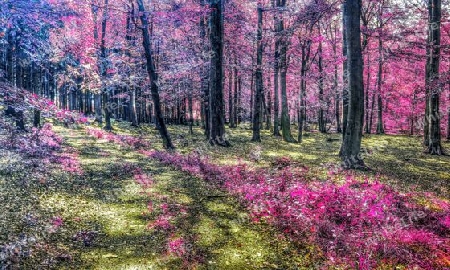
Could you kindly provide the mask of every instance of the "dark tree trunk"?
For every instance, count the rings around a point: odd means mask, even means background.
[[[112,130],[111,120],[112,110],[111,105],[109,100],[110,96],[109,89],[105,88],[103,80],[104,80],[107,74],[106,57],[107,59],[106,44],[106,31],[108,15],[108,0],[104,0],[104,8],[102,16],[101,35],[101,70],[102,86],[103,84],[102,91],[103,89],[102,95],[102,99],[104,108],[105,118],[105,125],[104,130]]]
[[[257,58],[255,79],[256,85],[254,108],[253,121],[253,128],[252,126],[253,132],[252,141],[257,142],[261,142],[260,128],[261,130],[261,116],[262,108],[261,110],[263,90],[262,65],[262,56],[263,52],[262,43],[262,33],[263,29],[262,14],[262,8],[258,6],[257,11],[258,22],[257,37],[257,54],[256,58]]]
[[[322,46],[322,42],[319,43],[318,53],[319,59],[318,58],[319,79],[319,108],[318,117],[319,131],[322,133],[326,133],[326,123],[324,117],[324,108],[323,110],[324,104],[324,86],[323,65]]]
[[[208,139],[210,136],[210,125],[209,120],[210,116],[209,105],[209,86],[210,82],[208,73],[206,68],[201,67],[201,78],[202,76],[201,83],[202,97],[201,112],[203,119],[204,134]],[[206,20],[206,16],[201,16],[200,21],[200,36],[202,41],[204,45],[203,49],[203,53],[207,53],[208,49],[206,37],[206,27],[207,29]],[[201,0],[200,3],[203,8],[205,5],[205,0]],[[207,61],[210,59],[205,59],[203,60]]]
[[[282,106],[281,111],[281,122],[282,136],[284,141],[289,142],[295,142],[295,141],[291,133],[291,129],[290,127],[291,123],[290,119],[289,108],[287,98],[287,83],[286,79],[287,73],[287,56],[288,42],[287,38],[283,36],[280,41],[279,47],[280,53],[280,77],[281,99]],[[278,33],[284,34],[284,20],[281,18],[278,22]],[[284,8],[286,4],[286,0],[277,0],[277,6],[280,8]]]
[[[339,133],[343,132],[342,131],[341,125],[340,104],[340,93],[338,87],[338,66],[339,65],[335,64],[334,69],[334,79],[335,99],[335,113],[336,127],[336,131]],[[337,60],[337,47],[335,43],[333,46],[334,54]]]
[[[384,134],[383,111],[383,106],[381,93],[382,87],[383,62],[383,47],[382,34],[382,30],[379,35],[378,42],[379,47],[378,45],[379,59],[378,64],[377,85],[377,104],[378,108],[377,113],[377,128],[376,133],[379,134]],[[380,20],[380,28],[382,28],[381,18]]]
[[[345,60],[344,59],[343,66],[343,90],[342,95],[343,105],[342,103],[343,109],[343,117],[342,134],[344,140],[344,138],[346,133],[347,125],[348,114],[349,104],[349,85],[348,66],[347,49],[348,43],[347,39],[346,18],[344,14],[343,17],[343,56]],[[345,2],[343,5],[343,11],[345,8]]]
[[[429,19],[428,40],[429,52],[427,61],[426,78],[427,99],[428,108],[427,112],[429,122],[428,142],[428,152],[433,155],[443,155],[443,150],[441,144],[441,137],[440,120],[441,116],[439,111],[440,103],[440,83],[438,82],[439,78],[440,54],[440,48],[441,36],[440,32],[441,16],[441,0],[428,0]],[[428,141],[426,137],[424,141]]]
[[[37,109],[34,109],[33,126],[37,128],[39,128],[41,125],[41,111]]]
[[[138,5],[140,14],[140,18],[142,25],[143,41],[143,45],[147,62],[146,64],[148,73],[151,81],[151,94],[154,106],[155,114],[156,125],[163,140],[164,148],[169,149],[174,149],[171,139],[164,121],[161,106],[159,92],[158,75],[156,72],[152,56],[151,47],[149,28],[148,17],[142,0],[137,0]]]
[[[303,136],[303,129],[305,125],[306,117],[306,75],[308,62],[310,58],[311,46],[311,42],[312,41],[308,40],[303,43],[301,47],[302,51],[301,71],[300,90],[300,106],[298,116],[298,142],[301,143]]]
[[[229,91],[228,91],[229,115],[229,126],[230,128],[234,128],[235,126],[233,106],[233,72],[232,68],[230,68],[228,74],[229,78],[228,79],[228,87]]]
[[[268,130],[270,130],[271,126],[271,121],[272,107],[271,88],[271,80],[270,76],[267,76],[267,86],[268,84],[267,91],[267,96],[266,115],[266,125],[265,129]]]
[[[193,111],[193,92],[192,85],[189,85],[188,99],[188,103],[189,121],[189,134],[192,135],[193,133],[193,126],[194,122]]]
[[[348,88],[349,96],[347,122],[347,126],[345,131],[340,153],[345,168],[365,168],[364,162],[360,155],[364,115],[364,96],[363,73],[363,66],[361,42],[360,17],[361,15],[361,0],[347,0],[344,5],[344,16],[347,44],[346,48],[347,50],[348,68]]]
[[[274,20],[276,35],[275,47],[274,60],[274,125],[273,136],[281,136],[279,128],[280,124],[279,119],[280,121],[279,106],[279,66],[280,56],[279,52],[280,46],[280,35],[281,35],[279,27],[279,14],[275,12]],[[273,0],[273,5],[274,9],[277,5],[275,2],[279,0]]]
[[[139,124],[137,116],[136,107],[136,89],[132,86],[130,98],[130,114],[132,125],[133,126],[137,127]]]
[[[366,82],[365,105],[365,133],[367,134],[371,134],[371,128],[369,116],[369,100],[370,80],[370,64],[371,66],[370,57],[370,52],[371,51],[367,50],[367,76]]]
[[[239,122],[238,119],[238,113],[240,112],[240,108],[238,96],[239,89],[238,80],[239,80],[238,75],[238,71],[236,67],[233,70],[234,74],[234,98],[233,96],[234,102],[233,115],[234,127],[236,127]]]
[[[210,13],[209,26],[210,31],[211,53],[210,81],[209,106],[209,126],[210,130],[209,135],[210,144],[224,146],[231,146],[225,136],[225,117],[223,91],[223,69],[222,65],[223,61],[223,5],[222,0],[209,0]]]

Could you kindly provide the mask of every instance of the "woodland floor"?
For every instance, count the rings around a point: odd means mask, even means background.
[[[80,177],[57,171],[52,172],[52,177],[44,181],[17,182],[12,180],[31,172],[28,167],[15,159],[13,153],[2,152],[0,156],[0,242],[5,242],[24,232],[42,231],[35,225],[24,225],[23,217],[31,213],[36,219],[47,220],[60,215],[64,225],[56,232],[43,236],[46,244],[40,244],[40,251],[22,260],[20,269],[315,269],[315,249],[295,246],[284,239],[268,224],[250,222],[245,210],[233,197],[201,180],[150,159],[134,150],[88,136],[83,130],[76,130],[55,126],[55,130],[65,138],[65,144],[73,147],[79,151],[79,157],[84,173]],[[267,167],[278,157],[288,156],[306,166],[311,167],[308,177],[315,179],[325,178],[330,166],[338,164],[339,134],[322,135],[317,133],[307,133],[302,144],[287,144],[263,131],[262,144],[250,143],[251,131],[243,128],[232,130],[230,134],[231,148],[214,148],[205,143],[201,130],[195,126],[193,136],[189,136],[185,126],[170,126],[169,129],[180,153],[195,151],[207,154],[214,163],[224,164],[235,163],[240,159],[256,166]],[[450,156],[439,157],[423,154],[420,139],[415,137],[386,135],[365,135],[363,144],[367,150],[366,163],[373,171],[364,173],[370,176],[378,175],[382,181],[387,181],[401,190],[430,191],[445,199],[449,199],[450,173]],[[158,211],[148,213],[147,208],[149,199],[156,205],[163,203],[182,205],[187,211],[186,215],[175,220],[176,233],[170,235],[158,230],[147,229],[148,223],[156,218]],[[188,252],[193,256],[187,261],[167,253],[168,238],[181,237],[192,240]],[[153,177],[155,184],[145,195],[123,163],[133,163]],[[144,127],[132,130],[134,135],[141,134],[150,140],[152,148],[161,149],[160,141],[153,127]],[[73,237],[80,232],[92,232],[95,236],[83,243]],[[120,123],[115,125],[115,132],[126,134],[130,127]],[[446,148],[450,150],[450,143],[445,143]]]

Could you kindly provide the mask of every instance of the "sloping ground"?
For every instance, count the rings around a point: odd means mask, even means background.
[[[235,198],[197,178],[173,169],[146,157],[118,142],[112,143],[103,138],[97,139],[86,135],[84,130],[70,130],[57,127],[57,131],[65,138],[67,145],[78,151],[78,157],[83,175],[73,175],[70,164],[63,170],[53,170],[46,179],[36,178],[37,174],[28,163],[19,156],[12,159],[6,154],[1,157],[0,179],[2,208],[7,210],[2,215],[1,246],[7,246],[14,255],[11,264],[26,269],[40,268],[61,269],[316,269],[320,266],[324,256],[313,246],[296,246],[286,240],[285,236],[267,224],[251,222],[247,212]],[[266,134],[266,141],[260,146],[248,142],[249,133],[243,130],[234,133],[232,139],[236,146],[230,149],[214,149],[203,143],[201,132],[198,128],[194,137],[185,136],[185,130],[178,127],[173,133],[181,152],[187,153],[194,151],[212,156],[212,161],[218,164],[236,164],[238,158],[261,167],[273,166],[274,160],[285,155],[290,156],[302,165],[306,164],[312,168],[305,177],[312,180],[324,178],[333,165],[339,142],[325,141],[325,137],[315,134],[307,138],[304,145],[287,144],[272,139]],[[428,158],[440,165],[433,170],[431,166],[421,174],[414,162],[423,162],[423,157],[412,151],[417,148],[414,139],[403,137],[394,137],[388,148],[378,148],[368,159],[372,167],[383,164],[385,158],[391,169],[382,169],[385,174],[392,173],[407,190],[414,184],[407,181],[409,177],[421,176],[427,182],[437,178],[445,189],[437,190],[443,198],[447,195],[444,182],[448,180],[448,157]],[[140,133],[153,143],[152,148],[160,148],[156,132],[150,128],[133,130],[136,134]],[[390,164],[389,159],[411,162],[411,166],[418,170],[404,176],[400,171],[400,166]],[[367,138],[365,144],[376,143],[379,138]],[[397,147],[408,147],[412,148],[405,152],[396,152]],[[428,186],[419,184],[420,190],[427,190]],[[127,133],[117,125],[117,132]],[[33,253],[28,252],[28,246],[33,247]],[[404,144],[396,147],[397,140]],[[392,136],[382,136],[386,141]],[[9,160],[15,160],[13,166]]]
[[[83,173],[77,176],[61,171],[53,171],[47,180],[35,181],[30,178],[30,185],[11,185],[11,180],[2,173],[2,204],[20,208],[20,213],[13,217],[9,216],[2,220],[9,229],[16,225],[18,229],[12,230],[8,234],[18,236],[29,228],[33,228],[33,243],[27,244],[33,251],[29,254],[20,250],[11,264],[23,269],[47,268],[52,269],[298,269],[293,266],[308,269],[315,260],[310,260],[310,250],[293,246],[268,225],[252,223],[244,210],[234,198],[207,185],[204,181],[149,160],[134,150],[105,141],[86,136],[85,132],[55,127],[58,133],[64,137],[67,145],[76,148]],[[155,184],[145,189],[138,181],[148,177]],[[154,225],[162,219],[168,220],[169,227]],[[19,169],[18,173],[30,174],[27,167],[13,167]],[[22,219],[28,216],[32,219],[31,223]],[[28,225],[34,222],[42,225]]]
[[[338,155],[341,135],[337,134],[306,133],[301,144],[283,142],[281,138],[274,138],[269,131],[262,131],[262,144],[251,142],[251,130],[243,128],[227,130],[232,146],[231,148],[218,148],[209,146],[204,140],[203,131],[199,128],[194,128],[194,135],[188,135],[188,127],[182,126],[168,126],[179,152],[184,154],[193,152],[206,153],[216,164],[237,164],[239,160],[247,162],[260,167],[270,167],[275,160],[282,157],[289,157],[312,170],[310,178],[326,178],[328,171],[335,168],[339,163]],[[374,170],[360,173],[360,175],[377,176],[381,178],[382,182],[391,184],[403,191],[410,191],[414,189],[426,192],[434,192],[443,198],[450,199],[450,156],[432,156],[424,153],[421,143],[421,137],[397,135],[364,135],[363,142],[363,155],[368,166]],[[157,131],[152,127],[143,127],[139,132],[143,134],[149,134],[148,138],[156,142],[153,146],[157,148],[161,148],[159,140],[155,138]],[[446,141],[442,145],[450,154],[450,142]],[[122,125],[123,130],[128,129],[128,125]]]

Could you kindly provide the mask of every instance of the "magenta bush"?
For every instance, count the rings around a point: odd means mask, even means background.
[[[291,240],[319,247],[325,256],[327,265],[340,265],[354,269],[372,269],[381,265],[403,265],[410,269],[416,267],[423,269],[444,269],[450,266],[450,229],[449,225],[450,208],[447,202],[433,198],[434,202],[439,202],[440,210],[433,211],[417,202],[416,197],[422,195],[417,193],[402,194],[387,185],[374,181],[359,182],[351,175],[345,175],[343,184],[337,184],[332,178],[335,174],[330,174],[329,179],[323,182],[309,182],[299,176],[290,166],[291,162],[286,159],[276,161],[280,170],[274,174],[264,170],[249,169],[244,163],[234,166],[218,166],[196,156],[186,156],[156,151],[148,153],[150,157],[221,186],[237,196],[248,208],[256,222],[263,220],[279,228]]]

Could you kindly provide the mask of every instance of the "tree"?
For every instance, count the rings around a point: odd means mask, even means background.
[[[361,0],[347,0],[344,4],[344,22],[346,42],[348,85],[348,106],[347,123],[341,148],[340,155],[345,168],[353,168],[357,169],[366,167],[360,153],[364,116],[364,97],[363,74],[363,66],[361,40],[360,20],[361,12]]]
[[[163,117],[161,107],[159,92],[158,75],[156,72],[152,54],[151,49],[151,44],[149,30],[148,16],[146,12],[145,7],[142,0],[137,0],[139,10],[140,14],[140,19],[142,24],[143,44],[144,49],[147,62],[146,64],[151,83],[151,94],[153,101],[156,121],[156,125],[163,140],[163,144],[166,149],[174,149],[174,145],[173,145],[165,123]]]
[[[209,23],[211,50],[211,55],[209,99],[209,141],[212,145],[227,146],[231,146],[225,136],[225,117],[223,91],[223,65],[222,67],[223,59],[223,5],[222,0],[209,0],[210,13]]]
[[[440,54],[441,38],[440,28],[441,22],[441,0],[428,0],[428,7],[429,16],[428,29],[427,59],[426,72],[426,88],[427,106],[425,123],[429,121],[427,129],[425,133],[425,141],[428,148],[428,152],[433,155],[442,155],[443,153],[441,143],[440,114],[439,110],[440,102],[440,93],[441,91],[439,79]]]
[[[261,7],[258,6],[257,11],[258,21],[257,26],[258,24],[257,33],[257,59],[255,79],[256,86],[254,107],[253,122],[253,134],[252,141],[259,142],[261,141],[260,131],[261,127],[261,116],[262,108],[261,108],[263,96],[263,78],[262,74],[263,54],[262,42],[263,20],[262,15],[263,11]]]
[[[279,81],[281,90],[281,102],[282,106],[281,111],[281,122],[282,136],[285,141],[290,142],[295,142],[295,141],[291,133],[290,124],[291,126],[287,94],[287,73],[288,65],[287,61],[288,41],[288,35],[284,31],[284,21],[282,17],[277,23],[278,30],[277,33],[284,35],[280,38],[281,40],[279,46],[280,56],[279,67],[280,77]],[[280,10],[286,6],[286,0],[277,0],[277,6]]]

